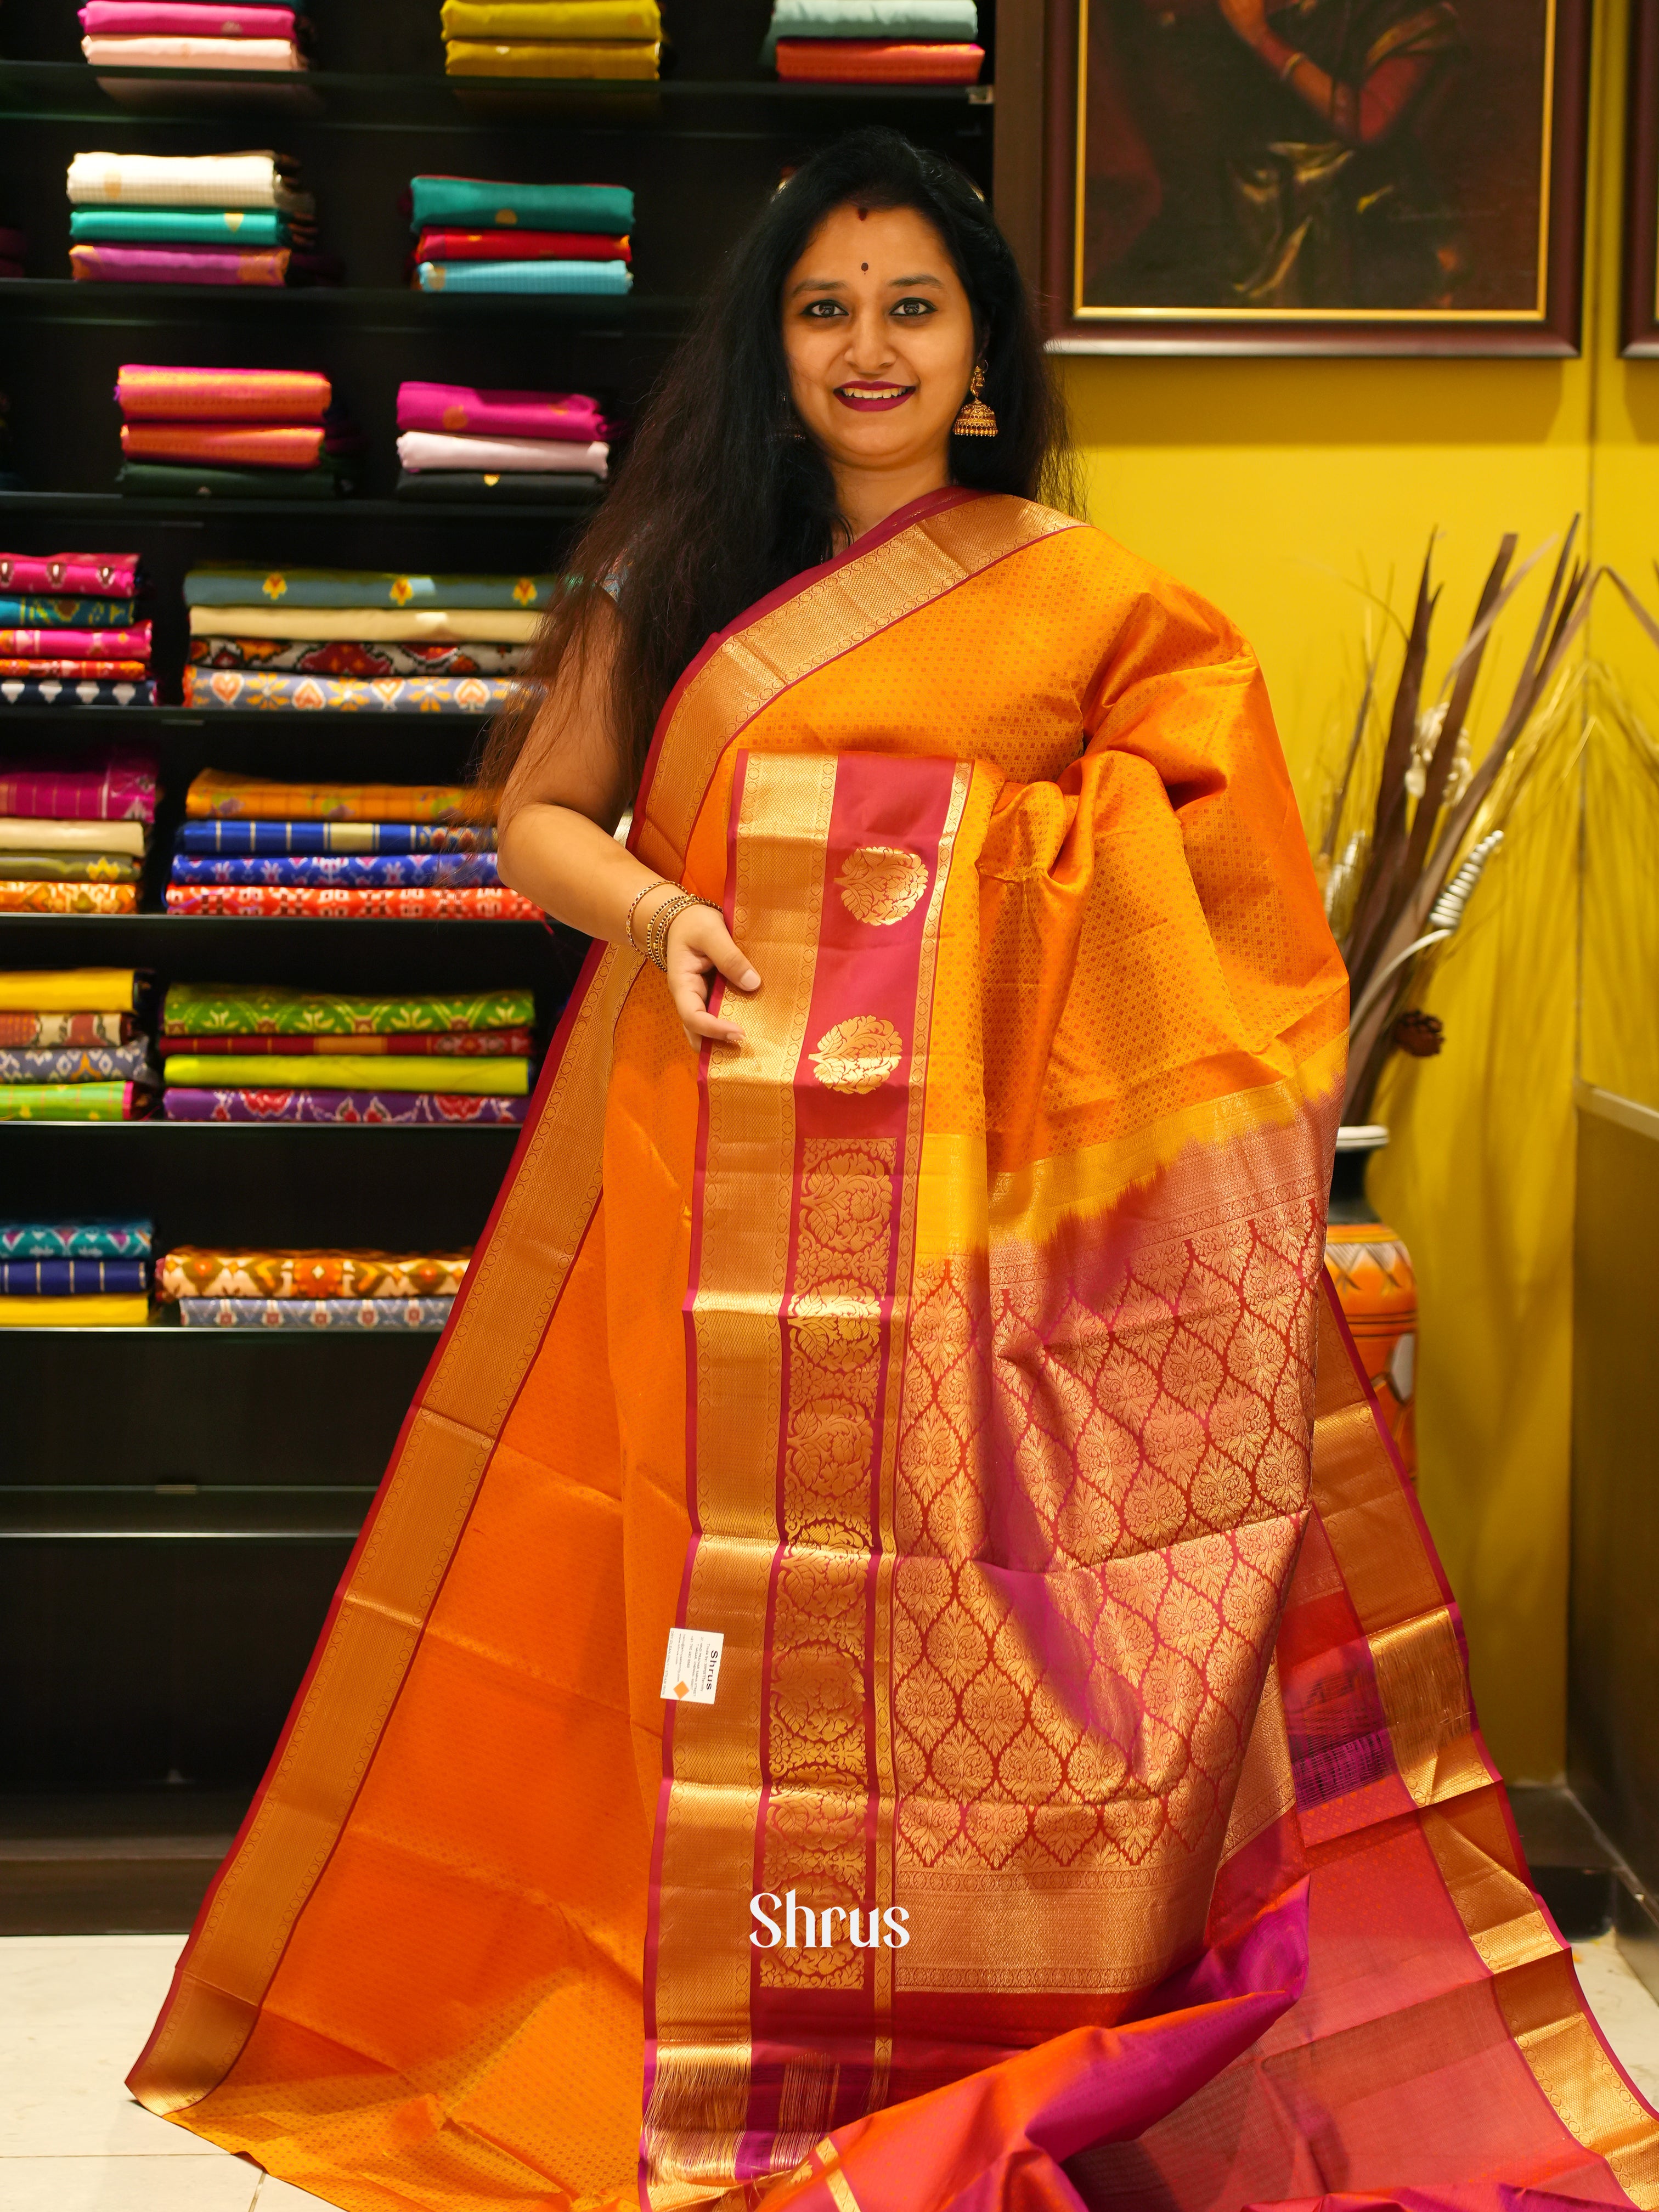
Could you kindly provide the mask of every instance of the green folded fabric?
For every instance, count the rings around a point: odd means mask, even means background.
[[[143,207],[76,208],[71,211],[72,241],[115,241],[273,246],[292,244],[292,234],[287,222],[276,209],[169,209]]]
[[[332,500],[350,495],[355,489],[355,478],[326,464],[307,470],[254,470],[211,467],[189,464],[125,462],[116,474],[116,488],[121,495],[152,498]]]
[[[41,1121],[118,1121],[125,1119],[132,1086],[122,1081],[53,1084],[0,1084],[0,1120],[25,1119]]]
[[[257,1055],[171,1054],[165,1068],[169,1088],[369,1091],[522,1097],[529,1092],[528,1059],[519,1057],[415,1056],[333,1054]]]
[[[427,227],[473,229],[502,228],[622,234],[632,232],[635,225],[635,202],[632,189],[603,185],[531,185],[450,177],[417,176],[411,180],[412,230],[416,233]]]
[[[162,1033],[178,1036],[276,1035],[427,1034],[531,1026],[536,1018],[533,992],[513,989],[387,997],[310,992],[283,986],[171,984],[167,989]],[[384,1060],[375,1059],[377,1089]]]
[[[775,0],[773,16],[761,53],[763,64],[772,64],[778,39],[852,39],[890,41],[971,42],[977,38],[977,12],[975,0]]]
[[[241,568],[218,564],[189,571],[184,580],[184,599],[189,606],[240,606],[264,605],[317,608],[459,608],[495,610],[544,608],[550,604],[556,580],[550,576],[439,575],[301,568]]]

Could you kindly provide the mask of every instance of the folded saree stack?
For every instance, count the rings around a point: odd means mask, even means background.
[[[498,881],[493,842],[481,850],[475,830],[470,850],[450,825],[467,795],[459,787],[387,785],[283,784],[208,769],[192,780],[166,895],[167,911],[199,915],[357,919],[541,920],[539,908]],[[294,842],[295,832],[325,830],[379,833],[337,845]],[[228,850],[218,844],[218,834],[228,826],[236,834]],[[494,1079],[457,1088],[509,1088]]]
[[[658,0],[444,0],[441,11],[447,74],[456,76],[529,77],[593,80],[653,80],[659,75],[662,27]]]
[[[844,83],[971,84],[977,82],[986,56],[979,43],[975,0],[774,0],[773,16],[762,53],[763,64],[775,66],[780,79]]]
[[[94,554],[39,556],[0,554],[0,702],[13,705],[150,705],[156,695],[151,674],[152,624],[137,617],[138,556],[132,554]],[[76,580],[62,587],[46,583],[51,574],[72,575]]]
[[[605,185],[526,184],[423,174],[410,180],[411,227],[415,234],[415,283],[426,292],[622,295],[630,290],[634,195],[630,188]]]
[[[238,0],[94,0],[79,9],[83,56],[94,67],[291,74],[308,66],[303,48],[309,37],[309,21],[290,7],[243,3]]]
[[[77,281],[268,287],[332,280],[338,268],[317,254],[314,201],[297,188],[295,164],[270,151],[224,155],[158,157],[97,152],[76,155],[68,169],[71,276]]]
[[[124,915],[136,911],[145,853],[156,803],[156,774],[152,759],[118,750],[69,765],[49,761],[18,761],[0,769],[0,913]]]
[[[368,1250],[229,1250],[182,1246],[166,1254],[156,1270],[158,1299],[176,1305],[182,1327],[415,1328],[441,1327],[448,1319],[471,1251],[392,1253]]]
[[[169,1120],[459,1126],[522,1121],[527,1106],[535,1014],[533,994],[525,989],[437,991],[382,997],[274,986],[175,984],[166,994],[158,1042],[165,1076],[165,1114]]]
[[[148,1218],[76,1218],[65,1221],[0,1220],[0,1327],[143,1327],[149,1314],[148,1292],[154,1229]],[[0,1014],[0,1036],[8,1017]]]
[[[185,704],[207,709],[264,708],[486,714],[505,702],[553,587],[550,577],[415,576],[370,572],[214,568],[190,572],[185,587],[191,635],[184,684]],[[475,863],[474,882],[494,883],[493,859],[489,853]]]
[[[141,1119],[151,1111],[158,1084],[149,1059],[149,1041],[136,1018],[138,977],[131,969],[0,971],[0,1120],[105,1121]]]
[[[331,498],[354,489],[352,455],[361,443],[333,403],[329,379],[308,371],[204,368],[126,364],[119,369],[115,397],[124,416],[120,435],[125,462],[116,480],[120,491],[147,496]]]
[[[607,474],[609,453],[596,401],[583,394],[481,390],[421,382],[404,382],[398,399],[399,493],[406,497],[425,496],[429,479],[458,477],[483,496],[504,477],[526,497],[544,497],[552,485],[598,484]]]

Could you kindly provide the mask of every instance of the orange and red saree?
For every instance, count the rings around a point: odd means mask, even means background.
[[[647,863],[716,899],[762,975],[740,1051],[690,1052],[656,971],[622,947],[596,950],[565,1019],[520,1149],[247,1824],[207,1901],[132,2087],[145,2104],[353,2212],[768,2205],[832,2212],[1066,2212],[1133,2203],[1188,2212],[1331,2195],[1492,2208],[1522,2193],[1659,2205],[1659,2133],[1583,2013],[1565,1949],[1533,1893],[1470,1711],[1456,1613],[1322,1287],[1324,1198],[1343,1060],[1346,1001],[1255,664],[1215,614],[1090,530],[1014,500],[948,492],[920,502],[711,640],[666,707],[632,831]]]

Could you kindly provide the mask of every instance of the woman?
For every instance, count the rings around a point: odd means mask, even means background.
[[[901,2212],[1139,2200],[1197,2207],[1351,2189],[1571,2178],[1577,2193],[1618,2201],[1659,2171],[1649,2121],[1587,2027],[1473,1729],[1450,1601],[1320,1288],[1323,1201],[1342,1066],[1346,1001],[1257,672],[1237,635],[1194,597],[1031,494],[1061,473],[1058,418],[1012,260],[979,198],[939,160],[871,132],[815,157],[763,214],[658,401],[540,649],[539,684],[495,744],[503,874],[598,939],[544,1075],[538,1109],[250,1820],[209,1900],[133,2086],[148,2106],[349,2208],[768,2204]]]

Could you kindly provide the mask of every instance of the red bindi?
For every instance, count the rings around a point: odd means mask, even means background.
[[[860,264],[861,269],[861,273],[868,273],[869,265],[867,263]]]

